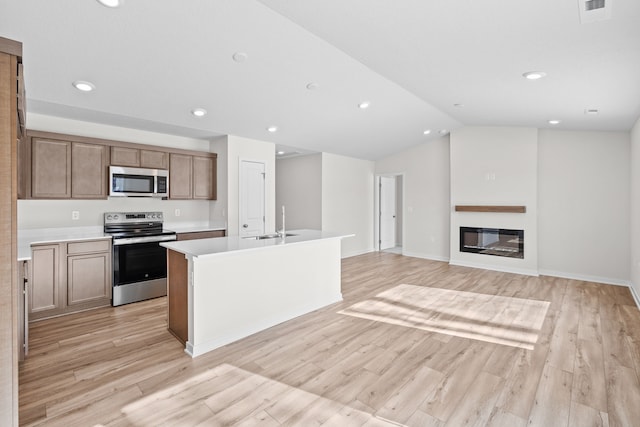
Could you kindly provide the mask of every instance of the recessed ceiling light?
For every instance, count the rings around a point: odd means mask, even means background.
[[[523,74],[523,77],[530,80],[537,80],[542,78],[546,76],[546,73],[541,71],[531,71]]]
[[[235,62],[241,63],[246,61],[248,57],[248,56],[246,53],[242,52],[235,52],[232,57]]]
[[[441,129],[439,132],[440,135],[444,135],[448,134],[448,130],[446,129]]]
[[[196,108],[192,110],[191,109],[191,114],[196,117],[200,117],[199,118],[204,116],[208,113],[207,112],[205,109],[201,108]]]
[[[465,106],[464,105],[464,104],[459,103],[455,103],[454,105],[453,103],[454,107],[460,108]]]
[[[587,115],[597,115],[599,112],[599,110],[597,109],[585,109],[584,112]]]
[[[277,155],[283,155],[286,153],[283,151],[279,151],[278,150]]]
[[[123,0],[98,0],[98,2],[104,6],[112,8],[114,8],[118,7],[122,4]]]
[[[549,120],[548,123],[552,125],[556,125],[561,123],[561,121],[560,120],[552,119],[553,120]]]
[[[424,135],[429,135],[431,132],[431,130],[429,129],[425,130],[423,132]]]
[[[95,86],[92,82],[78,80],[78,81],[73,82],[73,86],[77,89],[84,92],[89,92],[95,90]]]
[[[267,128],[268,132],[269,132],[273,133],[278,131],[278,127],[276,126],[271,126]]]
[[[318,83],[314,82],[312,82],[308,84],[307,83],[306,88],[309,90],[314,90],[318,88],[319,87]]]
[[[370,106],[370,102],[366,101],[364,102],[362,102],[357,106],[361,109],[366,109]]]

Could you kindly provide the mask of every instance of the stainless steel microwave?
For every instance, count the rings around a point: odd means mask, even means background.
[[[147,197],[167,197],[169,189],[169,172],[166,170],[128,167],[110,166],[109,168],[110,196]]]

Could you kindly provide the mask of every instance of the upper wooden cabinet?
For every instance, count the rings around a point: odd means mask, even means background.
[[[214,153],[151,146],[92,138],[35,131],[28,131],[28,137],[18,143],[18,197],[40,199],[106,199],[109,193],[108,172],[108,165],[169,170],[169,199],[192,199],[215,200],[217,193],[216,172],[218,156]]]
[[[34,138],[32,141],[31,153],[32,159],[31,172],[31,194],[33,198],[45,198],[54,199],[71,197],[71,142]]]
[[[168,169],[169,163],[169,157],[168,153],[164,152],[148,150],[140,150],[140,166],[144,168],[163,169]]]
[[[84,198],[88,199],[107,198],[107,146],[73,142],[72,147],[71,176],[72,192],[72,198]]]
[[[117,166],[123,166],[140,167],[140,150],[131,148],[123,147],[117,147],[111,146],[111,157],[110,164]]]
[[[217,195],[216,174],[216,157],[194,156],[178,154],[170,154],[170,164],[169,175],[170,179],[169,192],[169,199],[190,199],[215,200]]]
[[[196,199],[215,200],[217,195],[216,188],[216,158],[193,156],[193,198]]]
[[[169,185],[169,199],[192,199],[192,182],[193,156],[180,154],[170,154]]]
[[[131,148],[126,147],[112,146],[111,149],[111,165],[137,167],[157,169],[168,169],[169,164],[168,157],[168,153],[160,151]]]

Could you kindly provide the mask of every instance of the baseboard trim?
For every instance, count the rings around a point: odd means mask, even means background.
[[[482,264],[475,263],[471,263],[456,261],[449,261],[450,266],[451,265],[475,268],[503,272],[518,274],[537,277],[539,276],[539,272],[535,270],[498,266]]]
[[[449,258],[447,257],[443,257],[438,255],[419,253],[417,252],[405,251],[403,249],[402,254],[404,256],[412,257],[431,260],[436,261],[449,262]]]
[[[639,310],[640,310],[640,298],[639,296],[636,292],[634,287],[633,284],[630,283],[628,286],[632,296]]]
[[[620,286],[629,286],[631,282],[623,280],[597,276],[586,275],[548,270],[539,270],[540,275],[550,276],[583,281],[606,284]]]

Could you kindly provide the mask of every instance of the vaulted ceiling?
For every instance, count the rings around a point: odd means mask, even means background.
[[[463,126],[517,126],[579,130],[628,131],[640,115],[640,1],[539,0],[534,2],[494,0],[477,1],[391,0],[125,0],[119,8],[106,8],[95,0],[38,1],[34,0],[0,0],[0,35],[23,42],[28,112],[201,138],[232,134],[303,149],[336,153],[366,159],[378,159]],[[79,80],[92,82],[96,90],[84,94],[71,85]],[[522,77],[528,71],[543,71],[547,76],[535,81]],[[199,119],[190,113],[197,107],[208,112]],[[586,13],[585,6],[606,6]],[[553,119],[561,121],[555,126],[547,122]],[[365,101],[369,108],[358,108]]]

